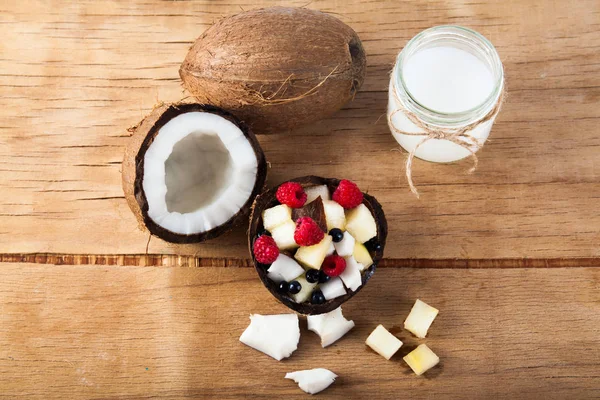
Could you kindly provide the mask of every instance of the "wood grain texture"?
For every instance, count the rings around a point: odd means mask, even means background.
[[[331,118],[290,133],[259,138],[271,165],[269,181],[273,185],[293,177],[308,174],[350,178],[379,199],[386,210],[390,227],[387,256],[395,258],[527,258],[600,257],[600,130],[600,4],[597,0],[556,2],[511,0],[505,1],[331,1],[311,1],[307,7],[333,13],[357,31],[369,56],[366,83],[351,104]],[[97,2],[89,0],[77,1],[8,1],[0,6],[0,191],[0,253],[144,254],[148,236],[137,229],[136,221],[126,205],[120,185],[120,164],[128,135],[126,128],[139,122],[158,101],[177,101],[183,97],[177,70],[192,42],[216,19],[246,9],[275,4],[304,6],[307,1],[207,1],[167,2],[151,0]],[[419,201],[410,195],[402,171],[406,155],[399,152],[382,116],[386,109],[388,76],[396,53],[413,35],[425,28],[444,23],[467,25],[483,33],[496,45],[506,68],[509,94],[507,102],[480,157],[480,167],[474,175],[465,174],[470,164],[436,165],[416,160],[413,176],[423,198]],[[245,226],[236,231],[204,245],[172,246],[157,239],[150,242],[149,252],[200,256],[247,258]]]
[[[25,395],[29,398],[199,398],[210,399],[273,398],[307,398],[292,382],[282,378],[287,371],[319,367],[329,368],[340,376],[339,381],[318,397],[328,399],[366,398],[375,399],[406,398],[483,399],[500,398],[523,399],[588,399],[600,397],[598,360],[600,356],[600,268],[538,270],[481,269],[477,270],[381,269],[363,292],[344,305],[344,314],[355,321],[357,327],[335,345],[323,350],[316,335],[305,329],[305,321],[301,322],[302,333],[299,349],[288,359],[280,363],[238,342],[239,335],[249,323],[248,314],[287,312],[262,286],[251,269],[219,268],[192,269],[188,268],[80,266],[47,266],[7,263],[0,267],[0,399]],[[441,309],[426,339],[419,341],[400,329],[416,297]],[[366,348],[363,341],[379,322],[397,334],[406,344],[390,362]],[[422,341],[441,357],[441,365],[420,378],[413,375],[401,358],[409,349]]]
[[[227,257],[221,258],[206,258],[184,255],[156,254],[69,254],[47,253],[31,253],[29,254],[0,254],[0,263],[29,263],[63,265],[146,266],[179,267],[190,267],[195,268],[214,267],[253,268],[252,259]],[[585,267],[594,268],[600,266],[600,260],[596,258],[569,258],[537,259],[526,258],[474,259],[403,259],[385,258],[378,263],[378,268],[433,268],[437,269],[460,268],[474,269],[489,268],[579,268]]]

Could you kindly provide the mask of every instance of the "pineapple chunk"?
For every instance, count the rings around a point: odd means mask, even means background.
[[[378,325],[374,331],[370,334],[366,341],[366,344],[379,354],[388,360],[396,353],[403,344],[400,340],[385,329],[382,325]]]
[[[325,185],[321,185],[319,186],[313,186],[304,188],[305,192],[307,195],[307,199],[305,204],[308,204],[315,200],[320,196],[323,201],[330,200],[329,188]]]
[[[301,287],[300,292],[291,295],[292,299],[297,303],[301,303],[305,302],[310,299],[314,289],[318,283],[310,283],[305,279],[305,275],[303,274],[294,279],[294,280],[300,283]]]
[[[421,375],[425,372],[433,367],[439,363],[439,358],[426,344],[422,344],[403,358],[404,360],[415,373],[417,375]]]
[[[353,253],[353,255],[356,260],[356,261],[365,266],[365,268],[366,268],[370,267],[373,263],[372,257],[371,257],[369,252],[366,247],[362,244],[358,242],[355,242]]]
[[[325,235],[322,241],[317,244],[312,246],[300,247],[297,251],[294,257],[300,264],[307,268],[320,269],[323,262],[330,248],[332,241],[332,237],[329,235]]]
[[[291,220],[292,212],[291,208],[283,204],[264,210],[262,214],[263,223],[264,229],[270,232],[275,228]]]
[[[404,323],[404,328],[412,333],[419,338],[425,338],[429,328],[439,312],[439,310],[417,299]]]
[[[280,250],[287,250],[296,248],[299,246],[295,241],[294,236],[296,225],[291,219],[286,222],[278,226],[270,231],[272,236]]]
[[[362,204],[346,213],[346,229],[359,243],[364,243],[377,235],[377,228],[375,220],[369,209],[363,204]]]
[[[326,219],[327,227],[328,231],[335,228],[345,230],[346,224],[346,220],[344,208],[338,203],[334,201],[330,200],[324,200],[323,203]]]

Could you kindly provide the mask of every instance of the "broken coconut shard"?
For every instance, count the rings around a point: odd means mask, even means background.
[[[219,236],[247,218],[253,199],[263,189],[266,176],[266,161],[256,138],[248,128],[229,113],[212,106],[192,103],[160,105],[136,127],[125,153],[122,170],[123,189],[129,205],[140,225],[154,235],[172,243],[196,243]]]
[[[250,316],[251,323],[242,334],[239,340],[243,343],[253,348],[266,354],[279,361],[290,356],[297,349],[300,338],[299,320],[297,314],[266,315],[254,314]]]
[[[343,316],[341,307],[340,307],[328,313],[316,315],[309,315],[307,318],[308,329],[318,334],[321,339],[321,345],[324,348],[336,342],[352,329],[355,325],[354,321],[348,320]]]
[[[285,374],[285,379],[289,379],[294,380],[303,391],[310,394],[315,394],[321,392],[332,384],[338,376],[334,373],[324,368],[317,368],[315,369],[298,371]]]
[[[288,208],[282,207],[276,197],[277,186],[259,195],[253,203],[248,236],[249,249],[257,272],[262,282],[275,298],[296,312],[309,315],[323,314],[335,310],[361,290],[373,275],[378,263],[383,257],[387,234],[387,224],[382,207],[374,197],[362,192],[363,202],[352,210],[345,210],[337,203],[330,200],[323,201],[327,227],[334,226],[339,229],[349,224],[353,228],[354,234],[369,242],[364,244],[357,239],[353,241],[348,236],[347,243],[337,247],[343,254],[351,254],[345,258],[347,271],[337,279],[330,278],[332,283],[328,285],[324,282],[302,284],[302,288],[314,291],[321,289],[324,302],[315,304],[305,289],[301,294],[281,293],[278,289],[280,283],[268,277],[272,267],[258,262],[253,250],[255,240],[266,231],[269,231],[281,252],[291,256],[298,244],[294,246],[293,213]],[[337,251],[330,234],[326,234],[320,243],[312,246],[301,247],[294,254],[295,261],[307,269],[320,270],[323,258]],[[341,182],[339,179],[307,176],[287,181],[299,183],[314,201],[321,196],[331,197]],[[293,279],[298,282],[305,281],[303,275]],[[281,229],[288,230],[286,225],[290,225],[288,234],[282,234]],[[311,208],[304,206],[303,213]],[[366,223],[360,221],[375,221]],[[271,228],[267,229],[265,222]]]

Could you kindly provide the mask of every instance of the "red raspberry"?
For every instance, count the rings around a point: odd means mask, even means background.
[[[362,203],[363,199],[363,194],[360,190],[356,184],[348,180],[341,180],[338,186],[332,195],[332,199],[341,205],[345,209],[350,209],[354,208],[358,206]]]
[[[332,277],[336,277],[343,273],[346,268],[346,263],[345,259],[337,255],[330,255],[325,258],[323,263],[321,269],[326,275]]]
[[[317,244],[323,240],[325,234],[313,219],[309,217],[301,217],[296,222],[296,227],[294,235],[294,239],[297,244],[301,246],[311,246]]]
[[[255,240],[253,248],[253,252],[256,259],[259,263],[266,264],[270,264],[274,262],[278,258],[279,254],[279,250],[274,239],[271,237],[266,235],[262,235]]]
[[[302,207],[305,203],[307,199],[307,195],[304,190],[301,184],[294,182],[287,182],[279,186],[276,193],[276,197],[279,202],[283,204],[287,205],[292,208],[298,208]]]

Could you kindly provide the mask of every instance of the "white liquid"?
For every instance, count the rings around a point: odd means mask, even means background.
[[[416,101],[428,108],[443,113],[454,113],[466,111],[476,107],[485,101],[493,91],[494,85],[494,79],[492,73],[480,59],[466,51],[454,47],[443,46],[426,49],[419,51],[408,59],[403,68],[403,78],[408,90]]]
[[[440,113],[452,113],[468,111],[484,102],[493,93],[495,83],[494,76],[483,61],[465,50],[448,46],[440,46],[420,50],[405,61],[402,74],[405,85],[411,96],[423,106]],[[421,143],[426,136],[401,134],[391,129],[393,136],[404,149],[411,153],[420,144],[415,153],[415,157],[434,162],[453,162],[472,155],[466,148],[446,140],[432,139]],[[392,125],[397,129],[404,132],[419,133],[424,132],[405,116],[404,112],[396,110],[405,108],[398,101],[394,95],[397,70],[395,68],[390,82],[388,110]],[[495,118],[492,119],[474,128],[468,134],[483,144],[488,137]]]

